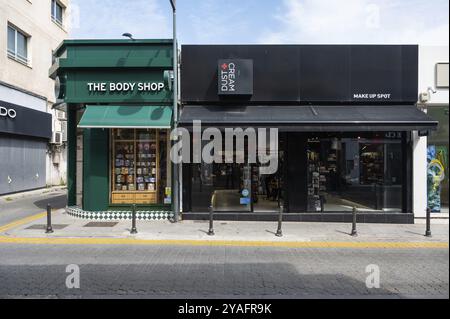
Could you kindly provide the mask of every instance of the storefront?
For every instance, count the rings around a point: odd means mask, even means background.
[[[56,61],[50,71],[50,76],[57,78],[60,85],[58,95],[68,111],[68,213],[82,218],[119,219],[129,218],[134,204],[138,211],[138,219],[165,219],[171,217],[171,163],[169,158],[170,144],[170,130],[172,123],[172,94],[169,83],[164,78],[166,71],[172,70],[172,40],[67,40],[55,52]]]
[[[46,187],[46,167],[47,145],[52,136],[51,128],[52,124],[50,114],[23,106],[3,101],[0,101],[0,195]]]
[[[217,219],[246,220],[275,220],[278,210],[283,207],[286,221],[350,221],[352,210],[356,207],[360,222],[412,223],[414,219],[413,202],[413,154],[414,136],[426,136],[437,127],[437,123],[416,107],[418,87],[418,47],[413,45],[403,46],[327,45],[260,45],[182,46],[181,86],[182,108],[179,124],[192,133],[192,149],[196,149],[195,142],[200,139],[202,146],[208,143],[211,134],[194,135],[196,121],[201,121],[201,133],[213,128],[218,130],[220,139],[225,140],[228,133],[240,128],[247,133],[272,128],[278,132],[277,147],[269,155],[276,159],[277,169],[269,174],[261,174],[262,163],[250,161],[249,146],[253,146],[257,155],[261,152],[259,148],[271,139],[266,137],[260,144],[260,134],[253,140],[246,136],[245,149],[240,148],[215,150],[215,162],[207,163],[202,160],[183,164],[182,173],[183,219],[205,219],[212,204]],[[227,154],[236,159],[239,155],[245,161],[226,161]]]

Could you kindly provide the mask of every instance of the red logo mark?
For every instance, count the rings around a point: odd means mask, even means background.
[[[226,70],[228,68],[228,64],[224,63],[221,65],[222,70]]]

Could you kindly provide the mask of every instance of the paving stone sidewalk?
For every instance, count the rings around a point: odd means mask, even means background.
[[[354,241],[361,242],[448,242],[449,236],[449,224],[432,223],[432,237],[424,237],[425,225],[421,223],[409,225],[403,224],[357,224],[358,236],[354,237],[350,236],[351,224],[341,223],[325,223],[287,222],[283,223],[283,237],[276,237],[277,222],[250,222],[218,221],[214,223],[215,236],[207,236],[208,221],[182,221],[174,224],[169,221],[137,221],[138,234],[130,235],[131,221],[120,221],[107,224],[103,221],[93,225],[92,221],[74,218],[68,215],[62,210],[53,211],[52,217],[54,233],[45,235],[44,226],[46,222],[45,217],[5,230],[0,235],[11,237],[42,238],[132,238],[150,240],[216,240],[286,242],[328,241],[339,242]]]

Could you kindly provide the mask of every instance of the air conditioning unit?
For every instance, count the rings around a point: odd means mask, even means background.
[[[67,142],[67,121],[63,121],[65,122],[61,122],[61,128],[62,138],[62,142]]]
[[[66,116],[66,112],[58,110],[56,112],[56,116],[58,120],[62,121],[66,121],[67,120]]]
[[[52,137],[51,144],[61,144],[62,142],[62,132],[53,132]]]
[[[430,96],[429,92],[422,92],[421,94],[420,92],[419,99],[421,103],[424,103],[429,102],[430,98]]]

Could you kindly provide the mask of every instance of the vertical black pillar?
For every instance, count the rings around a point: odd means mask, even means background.
[[[286,172],[288,205],[289,205],[288,211],[293,213],[304,212],[307,210],[307,136],[303,133],[292,132],[287,134],[286,149]]]
[[[72,206],[76,205],[76,160],[77,138],[77,116],[76,105],[69,104],[67,107],[67,171],[67,177],[68,199],[68,206]]]
[[[183,181],[182,185],[183,203],[182,202],[183,208],[183,212],[187,212],[191,211],[191,200],[192,172],[192,165],[194,165],[189,163],[185,163],[183,164],[182,173],[182,177]]]
[[[402,157],[403,169],[402,194],[402,212],[407,213],[413,213],[413,145],[412,132],[402,132]]]

